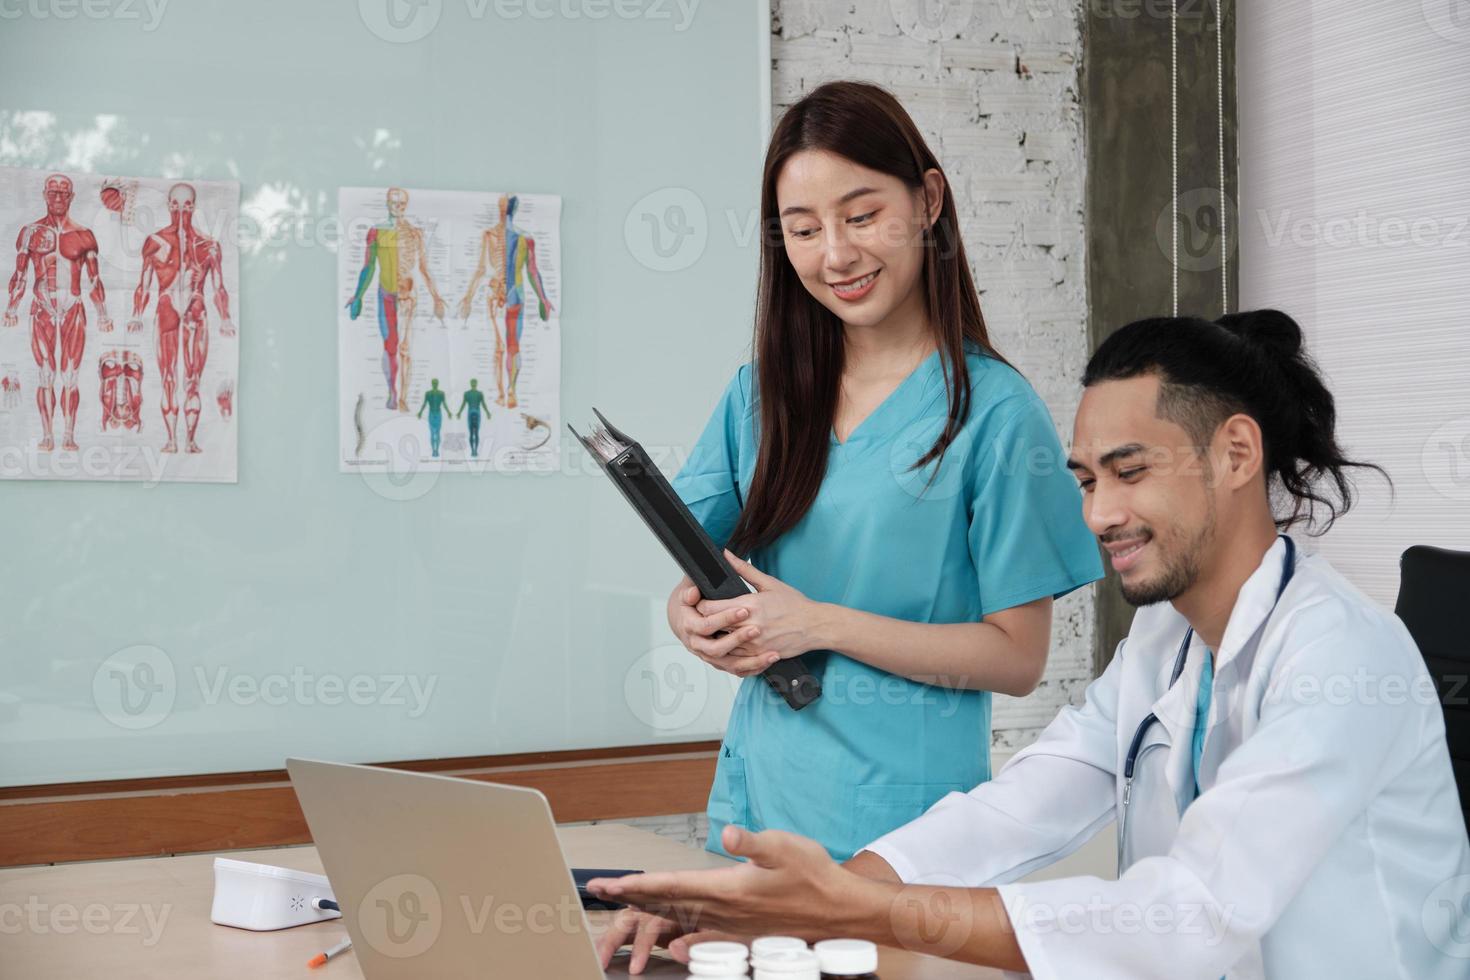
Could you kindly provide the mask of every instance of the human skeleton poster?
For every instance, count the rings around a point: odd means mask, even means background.
[[[339,463],[343,472],[510,472],[551,470],[559,459],[561,338],[559,329],[562,289],[559,196],[507,192],[422,190],[397,187],[339,189],[344,238],[338,257],[339,399]]]

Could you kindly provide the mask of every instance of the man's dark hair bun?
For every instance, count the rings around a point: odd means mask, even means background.
[[[1295,357],[1302,352],[1303,344],[1303,331],[1295,320],[1283,312],[1272,308],[1228,314],[1214,321],[1244,340],[1272,353],[1289,358]]]

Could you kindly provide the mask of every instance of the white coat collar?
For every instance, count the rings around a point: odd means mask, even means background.
[[[1188,748],[1192,742],[1195,710],[1205,653],[1204,641],[1196,634],[1192,637],[1185,667],[1177,682],[1166,689],[1178,648],[1189,625],[1184,617],[1170,606],[1161,623],[1155,624],[1152,631],[1157,640],[1167,646],[1167,656],[1160,658],[1158,684],[1162,692],[1150,708],[1159,722],[1146,736],[1139,753],[1154,745],[1184,746],[1186,751],[1170,750],[1165,777],[1176,800],[1183,801],[1186,790],[1192,792],[1192,755]],[[1238,592],[1219,651],[1215,651],[1214,673],[1218,675],[1223,664],[1229,662],[1252,640],[1275,606],[1286,549],[1285,541],[1278,537]]]
[[[1280,586],[1285,572],[1286,540],[1278,536],[1255,570],[1241,587],[1232,610],[1215,659],[1216,674],[1251,642],[1276,606]]]

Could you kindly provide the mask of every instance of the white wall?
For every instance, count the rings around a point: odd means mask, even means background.
[[[1243,0],[1238,19],[1241,253],[1240,290],[1242,307],[1277,306],[1298,319],[1338,401],[1339,436],[1350,454],[1384,465],[1395,482],[1396,500],[1377,477],[1361,477],[1362,505],[1313,545],[1370,596],[1391,608],[1398,588],[1398,556],[1411,543],[1470,549],[1470,174],[1470,21],[1456,16],[1458,0],[1387,3]]]

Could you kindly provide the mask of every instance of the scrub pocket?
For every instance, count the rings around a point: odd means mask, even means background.
[[[711,823],[732,824],[749,828],[749,810],[744,759],[733,754],[728,747],[722,747],[708,805],[708,816]]]
[[[950,792],[967,790],[959,782],[923,784],[868,783],[859,785],[856,790],[852,839],[863,839],[860,847],[921,816],[929,807]]]

